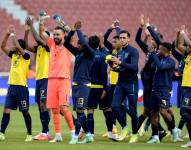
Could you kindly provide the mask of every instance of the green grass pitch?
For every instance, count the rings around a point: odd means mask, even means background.
[[[139,142],[136,144],[128,144],[128,139],[124,141],[120,142],[114,142],[110,141],[107,139],[102,137],[102,135],[106,130],[104,119],[103,115],[101,111],[97,110],[95,113],[95,139],[96,139],[95,143],[91,144],[79,145],[80,144],[74,145],[69,145],[68,142],[70,138],[69,130],[68,129],[64,120],[65,119],[61,117],[62,123],[61,121],[62,130],[63,142],[59,143],[51,143],[39,141],[33,141],[29,143],[24,142],[24,140],[26,136],[26,131],[23,119],[21,114],[17,111],[12,112],[11,114],[11,118],[10,123],[6,132],[6,140],[0,142],[0,150],[56,150],[110,150],[162,150],[166,149],[170,150],[181,149],[180,146],[183,143],[171,143],[170,138],[170,137],[165,138],[162,143],[158,144],[150,144],[150,145],[145,143],[147,139],[148,139],[150,134],[150,129],[149,132],[144,136],[139,138]],[[36,106],[31,106],[30,108],[30,112],[32,117],[33,131],[33,136],[41,131],[41,126],[40,124],[38,111]],[[173,108],[175,113],[176,123],[178,123],[180,117],[179,114],[179,110],[175,108]],[[51,120],[50,127],[50,132],[53,137],[54,135],[52,122]],[[3,108],[1,105],[0,108],[0,118],[2,115]],[[139,107],[139,115],[142,111],[142,107]],[[130,126],[130,119],[128,116],[128,123]],[[162,122],[163,125],[166,129],[166,127],[163,121]],[[186,132],[186,130],[184,129],[183,136]],[[120,127],[117,128],[120,129]]]

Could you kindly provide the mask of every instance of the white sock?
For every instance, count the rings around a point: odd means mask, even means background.
[[[151,137],[158,140],[159,138],[159,136],[158,135],[154,135],[154,136]]]
[[[61,133],[56,133],[56,137],[57,136],[61,137]]]

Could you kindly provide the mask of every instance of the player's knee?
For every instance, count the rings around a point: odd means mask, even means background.
[[[29,112],[27,111],[22,111],[23,116],[25,116],[29,115]]]
[[[88,109],[87,112],[89,114],[93,114],[94,113],[94,109]]]
[[[39,108],[41,113],[42,112],[47,111],[46,103],[44,102],[40,102]]]
[[[11,111],[12,110],[8,108],[4,108],[3,114],[4,113],[9,114]]]
[[[60,110],[56,108],[53,108],[52,111],[53,114],[60,114]]]
[[[77,108],[76,112],[78,113],[76,114],[80,113],[84,113],[84,109]]]
[[[151,123],[155,125],[158,125],[159,120],[158,119],[158,113],[154,111],[153,111],[151,115]]]
[[[168,113],[166,109],[162,108],[160,108],[160,113],[162,116],[166,116],[167,114]]]

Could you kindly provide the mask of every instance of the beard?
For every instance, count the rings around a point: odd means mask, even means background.
[[[62,41],[61,39],[55,38],[54,37],[54,41],[56,45],[60,45]]]

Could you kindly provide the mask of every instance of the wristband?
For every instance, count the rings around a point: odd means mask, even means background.
[[[186,32],[183,30],[179,32],[182,34],[184,34]]]
[[[147,22],[146,27],[150,26],[149,22],[148,24]]]
[[[16,34],[12,33],[10,35],[11,37],[15,35]]]

